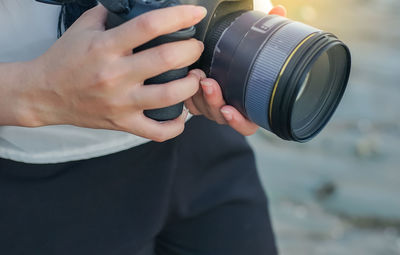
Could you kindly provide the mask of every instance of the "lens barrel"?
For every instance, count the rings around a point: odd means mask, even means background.
[[[256,11],[249,11],[232,14],[222,19],[209,34],[206,40],[206,50],[213,52],[205,62],[211,62],[205,69],[209,71],[210,76],[218,81],[222,89],[225,100],[258,125],[274,133],[283,139],[301,142],[309,140],[319,133],[327,123],[339,104],[346,88],[350,73],[351,59],[349,50],[346,45],[339,40],[333,35],[299,22],[295,22],[279,16],[269,15]]]

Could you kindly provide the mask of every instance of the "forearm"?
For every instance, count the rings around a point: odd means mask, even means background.
[[[35,77],[35,73],[32,69],[32,62],[16,62],[14,63],[0,63],[0,126],[10,125],[13,126],[24,126],[28,127],[38,126],[39,124],[36,119],[28,93],[34,84],[39,81],[39,77]]]

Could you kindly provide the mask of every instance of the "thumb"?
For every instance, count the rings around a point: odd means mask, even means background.
[[[271,15],[278,15],[284,17],[288,16],[287,15],[287,11],[285,7],[281,5],[278,5],[271,9],[272,10],[268,13]]]

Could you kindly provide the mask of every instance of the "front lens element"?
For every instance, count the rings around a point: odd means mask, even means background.
[[[308,91],[309,81],[311,72],[308,72],[306,75],[306,77],[302,83],[302,84],[299,90],[298,94],[296,98],[296,103],[301,99],[303,94],[306,89],[306,87]]]
[[[321,130],[325,125],[334,112],[339,103],[345,89],[348,65],[346,62],[347,56],[347,50],[343,46],[335,44],[335,45],[326,50],[324,49],[321,55],[316,57],[316,61],[310,63],[310,70],[299,89],[296,99],[293,105],[291,116],[291,128],[294,136],[303,139],[308,139]]]
[[[331,73],[328,53],[324,52],[317,60],[312,66],[310,71],[306,75],[306,77],[302,83],[297,96],[293,107],[291,124],[293,129],[297,130],[309,124],[320,110],[326,99],[329,95],[329,84]]]

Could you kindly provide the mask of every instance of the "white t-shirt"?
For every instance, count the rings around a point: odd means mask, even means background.
[[[124,132],[84,128],[66,125],[59,125],[34,128],[29,128],[9,126],[0,126],[0,158],[4,158],[27,163],[56,163],[90,158],[105,155],[127,149],[149,141],[149,140]],[[0,62],[10,62],[30,60],[44,53],[57,39],[57,25],[60,6],[43,4],[30,0],[0,0]]]

